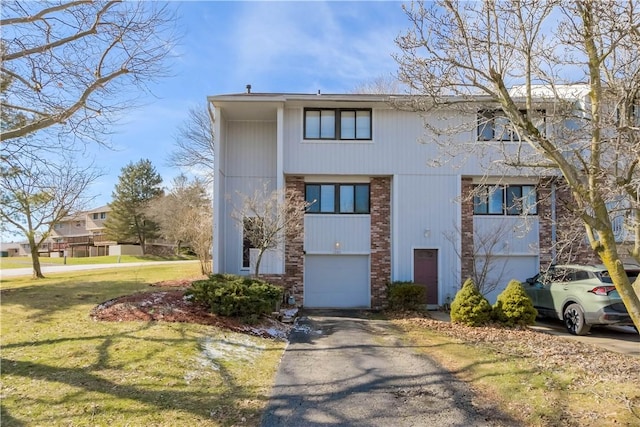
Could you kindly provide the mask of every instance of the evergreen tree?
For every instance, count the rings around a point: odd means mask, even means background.
[[[131,242],[140,244],[144,255],[146,251],[146,241],[158,237],[158,225],[148,216],[149,203],[156,198],[164,194],[161,185],[162,179],[149,160],[142,159],[136,163],[130,163],[121,170],[121,174],[112,194],[113,201],[109,205],[111,212],[105,223],[106,232],[109,238],[121,242]]]

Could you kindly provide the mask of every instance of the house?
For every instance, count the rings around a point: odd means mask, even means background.
[[[387,285],[393,281],[413,281],[427,286],[427,303],[431,308],[450,302],[470,272],[477,236],[494,236],[491,256],[500,263],[500,271],[489,272],[501,285],[487,295],[491,302],[511,278],[524,280],[552,261],[558,214],[553,197],[557,197],[556,176],[539,176],[534,172],[506,168],[493,178],[486,176],[486,164],[498,154],[489,152],[481,157],[465,156],[464,150],[449,162],[436,162],[441,156],[436,142],[471,148],[478,140],[505,141],[514,137],[502,127],[499,110],[487,109],[482,99],[471,102],[467,117],[445,112],[426,116],[391,105],[402,98],[387,95],[251,93],[209,96],[215,115],[216,151],[215,155],[213,271],[249,275],[253,253],[232,215],[240,194],[247,194],[266,184],[273,189],[292,189],[312,204],[303,218],[303,239],[287,242],[280,251],[273,251],[262,261],[261,276],[282,284],[297,304],[312,308],[384,308]],[[461,126],[458,133],[445,137],[434,132],[424,124],[435,120]],[[491,189],[483,196],[468,197],[475,186]],[[477,114],[483,116],[483,126],[464,127],[463,123],[476,123]],[[540,127],[548,126],[542,117]]]
[[[110,211],[109,207],[105,205],[97,208],[67,216],[54,225],[50,235],[49,251],[52,256],[82,257],[108,255],[109,251],[108,247],[117,243],[106,239],[104,223]]]

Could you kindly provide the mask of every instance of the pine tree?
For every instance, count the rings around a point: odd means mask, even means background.
[[[149,160],[142,159],[136,163],[130,163],[121,170],[121,174],[112,194],[113,201],[109,205],[111,211],[105,223],[106,232],[109,238],[121,242],[130,242],[140,244],[143,254],[146,252],[146,241],[158,237],[158,225],[152,220],[148,214],[149,203],[155,198],[164,195],[161,185],[162,179]]]

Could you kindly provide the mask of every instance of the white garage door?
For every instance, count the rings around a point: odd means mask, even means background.
[[[498,295],[503,291],[510,280],[515,279],[523,282],[528,278],[534,276],[538,271],[538,256],[513,256],[509,257],[503,256],[497,256],[493,258],[492,269],[488,276],[488,280],[499,285],[491,292],[484,294],[491,304],[495,303]]]
[[[304,306],[311,308],[370,308],[369,261],[368,255],[307,255],[305,259],[304,272]]]

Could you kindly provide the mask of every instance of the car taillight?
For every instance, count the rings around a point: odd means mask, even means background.
[[[607,296],[609,292],[615,290],[615,286],[598,286],[589,291],[589,292],[593,293],[597,295]]]

